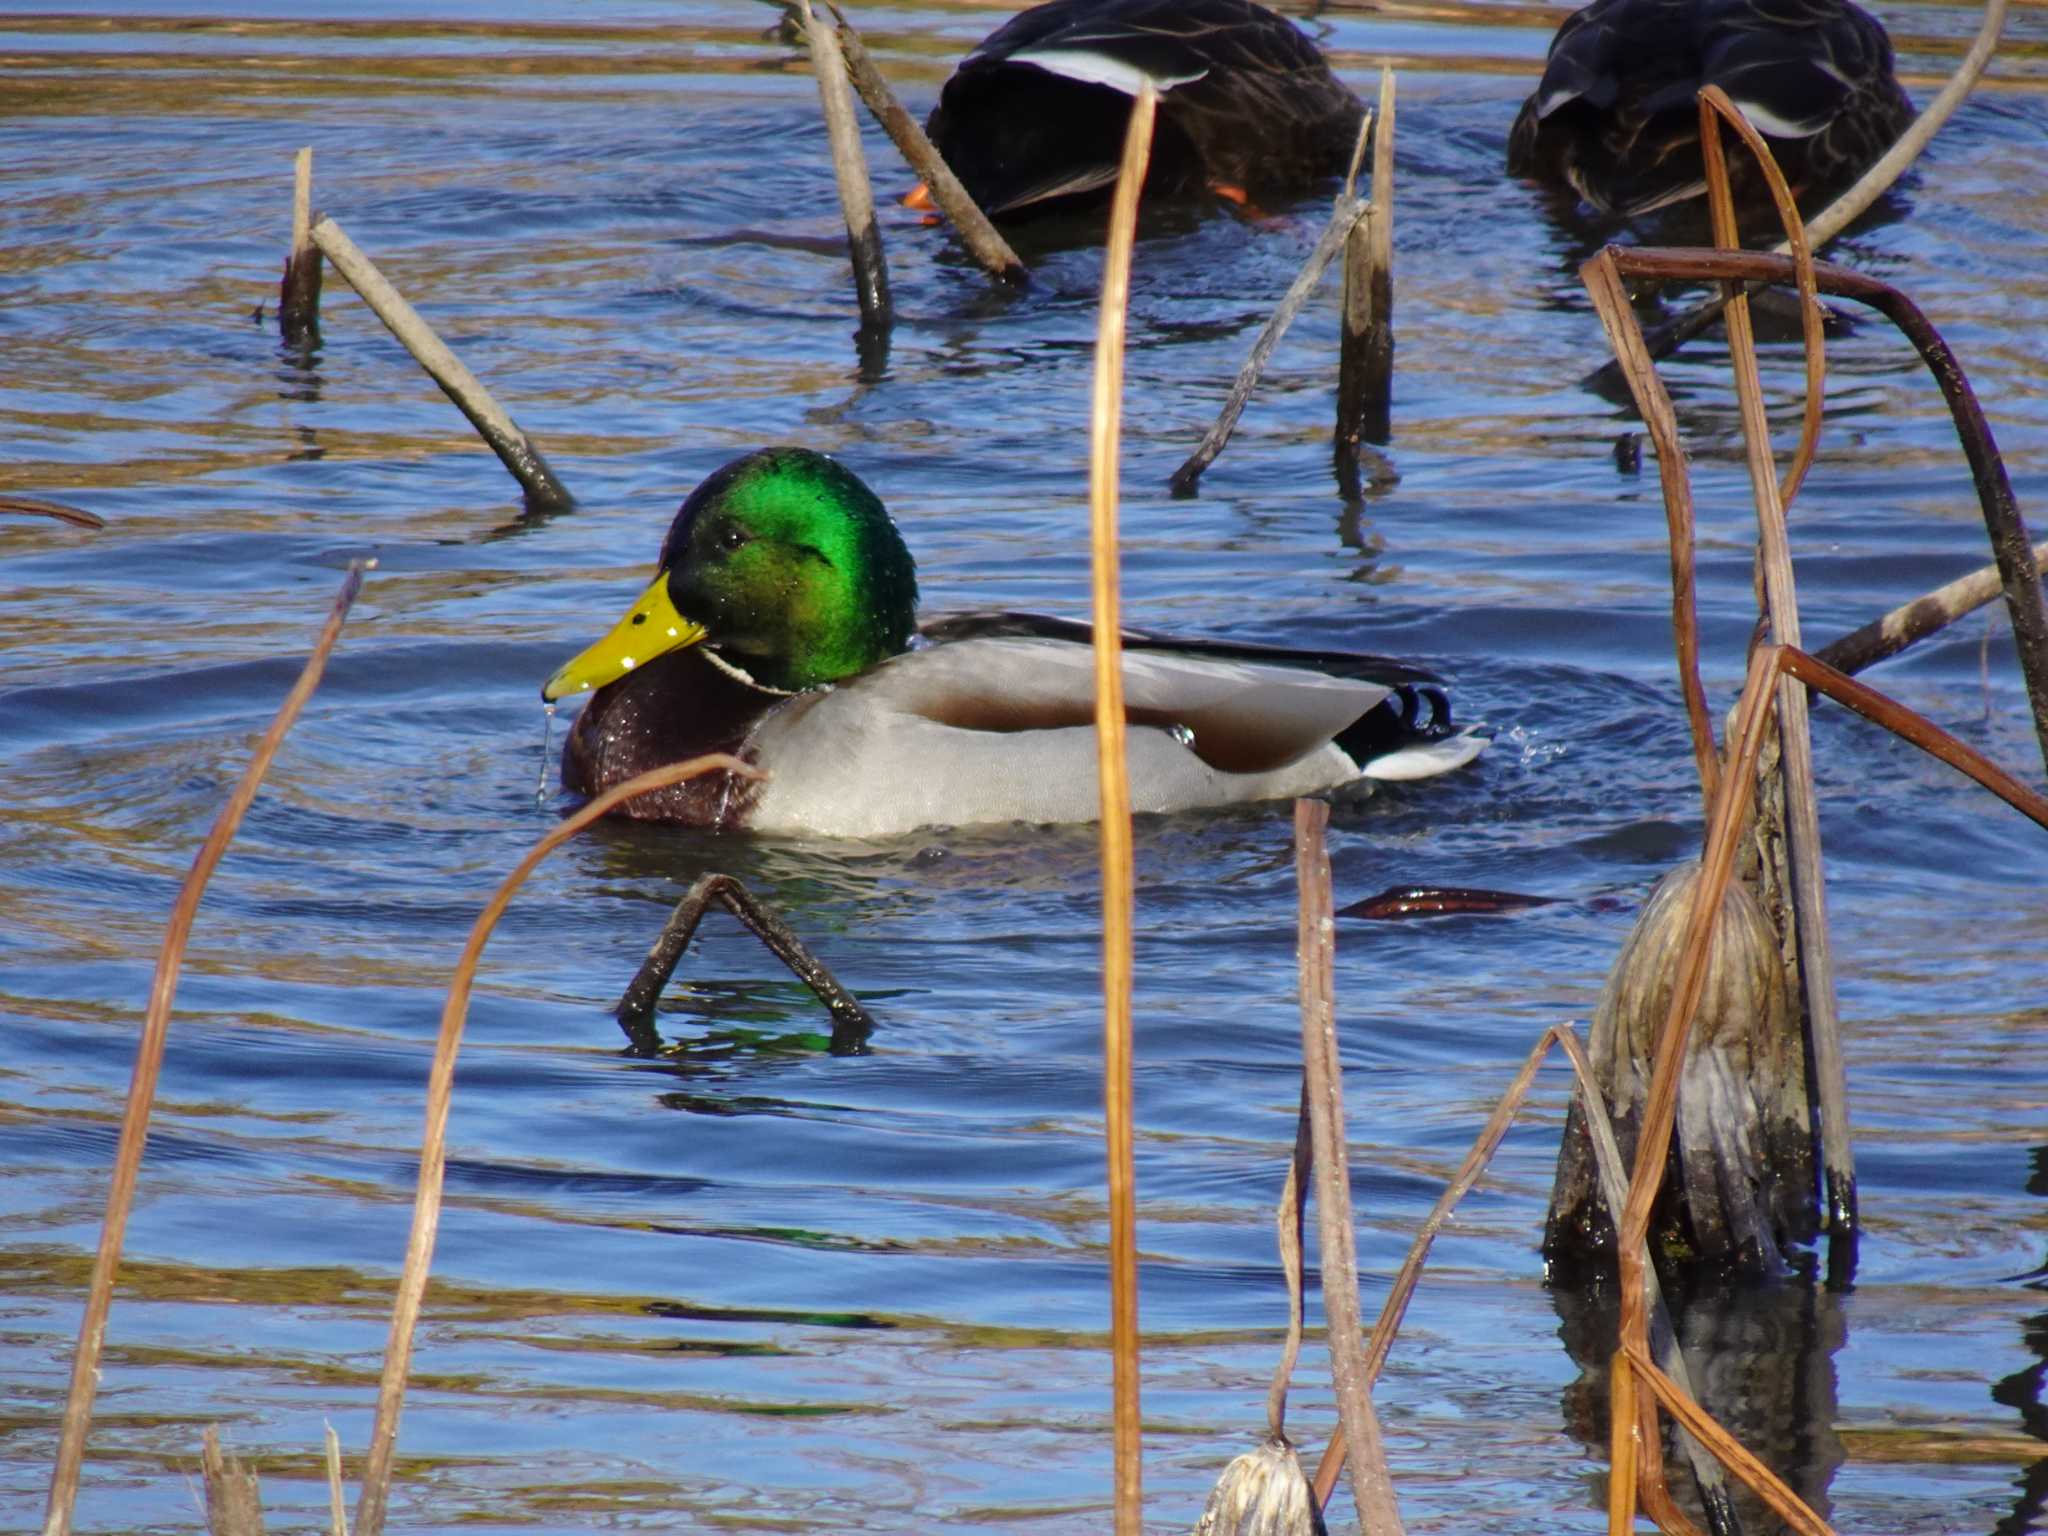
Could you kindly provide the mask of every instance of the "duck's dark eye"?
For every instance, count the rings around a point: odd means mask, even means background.
[[[736,551],[750,541],[750,534],[742,527],[736,524],[727,524],[720,529],[716,536],[719,547],[726,552]]]

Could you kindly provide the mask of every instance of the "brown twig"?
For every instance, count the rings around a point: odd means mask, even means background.
[[[1782,671],[1878,724],[1968,776],[2037,823],[2048,829],[2048,798],[2024,784],[1984,756],[1913,711],[1803,651],[1788,647],[1783,654]]]
[[[311,179],[313,154],[310,147],[302,147],[296,155],[291,238],[280,287],[278,314],[281,335],[288,344],[301,345],[319,338],[319,305],[323,275],[322,255],[312,241]]]
[[[203,890],[240,825],[284,739],[320,681],[347,614],[360,589],[365,562],[352,562],[308,659],[196,855],[171,912],[159,952],[129,1090],[100,1239],[79,1332],[46,1511],[44,1536],[65,1536],[70,1529],[113,1288],[143,1152],[184,952]]]
[[[104,519],[89,511],[64,504],[41,499],[10,495],[0,496],[0,513],[45,517],[83,528],[96,530],[106,527]]]
[[[311,240],[471,423],[522,486],[530,503],[537,507],[564,508],[574,503],[535,445],[482,385],[331,217],[322,217],[312,225]]]
[[[708,908],[715,903],[723,907],[797,977],[825,1007],[833,1023],[831,1050],[834,1055],[862,1055],[876,1025],[865,1009],[783,919],[730,874],[715,871],[697,879],[680,900],[612,1012],[636,1051],[652,1055],[661,1049],[654,1019],[660,997]]]
[[[1201,476],[1226,445],[1272,353],[1358,221],[1366,215],[1369,205],[1355,198],[1342,199],[1314,249],[1252,347],[1216,419],[1195,450],[1175,472],[1169,483],[1173,496],[1193,496]]]
[[[1140,88],[1129,120],[1112,207],[1104,264],[1092,402],[1090,450],[1091,564],[1103,916],[1104,1082],[1110,1234],[1111,1325],[1113,1365],[1114,1527],[1119,1536],[1138,1536],[1142,1519],[1138,1313],[1131,1077],[1133,900],[1132,837],[1121,658],[1120,566],[1117,524],[1124,341],[1138,202],[1150,156],[1157,97],[1149,83]]]
[[[206,1514],[210,1536],[262,1536],[265,1530],[257,1475],[236,1458],[223,1455],[216,1426],[208,1424],[202,1438],[202,1468],[206,1499]]]
[[[431,1260],[441,1207],[446,1158],[446,1140],[455,1065],[476,970],[489,936],[515,893],[545,856],[629,798],[716,770],[758,780],[765,776],[757,769],[726,754],[710,754],[644,772],[598,796],[541,838],[499,886],[476,920],[452,978],[442,1015],[430,1072],[413,1221],[405,1261],[397,1288],[373,1427],[356,1514],[355,1536],[380,1536],[386,1519],[397,1429],[416,1326]]]
[[[850,79],[860,98],[928,189],[937,207],[953,226],[969,252],[992,277],[1012,283],[1028,282],[1028,269],[968,193],[915,119],[908,113],[873,60],[856,29],[835,0],[825,0],[838,23],[838,39]]]
[[[1334,924],[1328,859],[1323,838],[1330,808],[1321,800],[1299,799],[1295,802],[1296,869],[1299,894],[1298,957],[1305,1086],[1311,1120],[1321,1263],[1321,1287],[1344,1452],[1363,1536],[1401,1536],[1402,1526],[1371,1396],[1372,1376],[1362,1335],[1342,1087],[1334,1014]]]

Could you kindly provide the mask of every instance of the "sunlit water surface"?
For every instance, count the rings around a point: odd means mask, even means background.
[[[35,1524],[147,981],[173,891],[355,555],[379,559],[343,644],[198,914],[111,1332],[79,1519],[86,1529],[186,1529],[201,1426],[259,1460],[274,1524],[319,1524],[322,1421],[360,1453],[408,1218],[427,1057],[445,983],[480,902],[565,804],[536,801],[540,678],[612,619],[688,487],[738,450],[796,439],[840,455],[888,499],[919,558],[926,603],[1085,611],[1085,432],[1099,253],[1047,253],[1028,292],[994,294],[943,234],[884,204],[899,321],[884,378],[865,384],[814,87],[768,10],[734,2],[534,7],[530,25],[365,1],[306,23],[266,6],[195,26],[178,7],[0,21],[0,488],[90,506],[103,533],[15,519],[0,528],[6,796],[0,827],[0,1266],[0,1525]],[[809,846],[606,827],[541,867],[488,951],[457,1083],[447,1210],[401,1438],[398,1527],[1100,1530],[1109,1489],[1096,880],[1090,830],[936,831],[889,845]],[[1328,469],[1335,297],[1312,305],[1195,501],[1163,490],[1321,224],[1321,207],[1157,222],[1136,255],[1125,442],[1125,594],[1143,624],[1427,659],[1498,739],[1475,769],[1339,809],[1332,846],[1340,902],[1417,880],[1563,895],[1519,917],[1342,926],[1338,978],[1368,1307],[1513,1068],[1545,1025],[1585,1017],[1638,901],[1701,831],[1671,660],[1655,467],[1616,469],[1627,415],[1577,382],[1603,346],[1572,269],[1581,249],[1497,164],[1546,32],[1339,15],[1319,26],[1355,82],[1399,56],[1398,390],[1392,443],[1349,508]],[[1824,707],[1815,726],[1866,1235],[1853,1291],[1791,1290],[1714,1322],[1736,1346],[1797,1362],[1805,1388],[1760,1442],[1849,1531],[2045,1530],[2043,1241],[2048,1231],[2048,839],[1929,759]],[[1185,1528],[1219,1467],[1255,1433],[1284,1315],[1269,1222],[1298,1089],[1289,829],[1281,808],[1139,826],[1137,1104],[1149,1522]],[[1596,1528],[1605,1459],[1535,1249],[1565,1098],[1554,1074],[1443,1241],[1379,1393],[1404,1510],[1416,1530]],[[2042,12],[2019,11],[2003,83],[1964,108],[1912,188],[1837,254],[1913,291],[1974,373],[2024,502],[2048,502],[2048,203]],[[1830,430],[1794,527],[1808,634],[1825,639],[1987,558],[1970,487],[1934,388],[1901,344],[1873,323],[1833,346]],[[545,446],[580,507],[539,516],[346,287],[330,278],[321,348],[284,350],[269,315],[298,145],[317,150],[316,194]],[[818,1010],[751,940],[714,917],[664,1011],[672,1058],[630,1059],[607,1010],[677,896],[707,869],[729,869],[776,902],[882,1021],[867,1058],[825,1055]],[[1745,475],[1717,344],[1666,368],[1696,457],[1710,687],[1726,706],[1751,622]],[[1876,680],[2024,774],[2040,770],[2002,619],[1975,617]],[[992,12],[920,3],[861,18],[917,111]],[[1916,81],[1946,70],[1976,21],[1967,9],[1885,7]],[[1331,1423],[1314,1350],[1294,1422],[1312,1440]],[[883,191],[910,179],[870,131]],[[1781,344],[1767,365],[1784,402],[1795,361]]]

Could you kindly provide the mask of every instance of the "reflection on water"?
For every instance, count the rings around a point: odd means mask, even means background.
[[[510,22],[461,6],[426,24],[368,5],[296,20],[237,4],[199,21],[172,5],[0,20],[7,214],[0,221],[0,490],[88,506],[108,528],[0,522],[7,790],[0,830],[0,1262],[7,1292],[0,1524],[35,1522],[142,1000],[173,891],[354,554],[379,556],[340,651],[200,909],[110,1337],[80,1524],[126,1530],[189,1520],[185,1474],[206,1421],[259,1460],[276,1524],[323,1523],[322,1422],[361,1448],[410,1206],[425,1064],[445,984],[478,906],[564,803],[533,803],[538,683],[644,573],[676,503],[709,469],[762,442],[800,440],[842,456],[886,498],[918,556],[927,606],[1085,611],[1085,440],[1100,255],[1089,239],[1039,237],[1029,289],[992,288],[945,236],[885,199],[909,178],[871,133],[899,320],[883,378],[856,377],[853,308],[811,81],[755,6],[606,0]],[[659,1521],[864,1530],[1099,1526],[1108,1488],[1095,836],[1090,828],[936,831],[890,844],[792,845],[650,827],[602,827],[540,866],[487,950],[458,1081],[447,1208],[403,1432],[398,1517],[409,1529]],[[1330,839],[1340,905],[1398,884],[1471,885],[1570,898],[1512,917],[1345,924],[1338,959],[1364,1270],[1383,1278],[1537,1032],[1586,1012],[1641,894],[1698,840],[1698,801],[1668,663],[1666,560],[1654,475],[1615,463],[1628,416],[1578,382],[1605,353],[1572,267],[1581,247],[1497,167],[1546,30],[1340,12],[1317,22],[1351,80],[1402,56],[1394,432],[1346,506],[1330,473],[1335,294],[1306,312],[1194,501],[1165,490],[1323,223],[1326,206],[1149,219],[1134,270],[1124,462],[1126,603],[1144,626],[1426,660],[1498,738],[1473,771],[1340,806]],[[1715,1403],[1846,1529],[2020,1531],[2042,1525],[2041,1115],[2048,938],[2036,835],[1920,754],[1826,710],[1815,722],[1866,1232],[1855,1289],[1694,1300],[1684,1326],[1723,1362]],[[1149,1508],[1161,1530],[1185,1520],[1256,1427],[1284,1316],[1269,1219],[1297,1102],[1292,867],[1285,816],[1261,809],[1140,824],[1137,1095]],[[1445,1238],[1379,1391],[1411,1529],[1525,1528],[1597,1519],[1604,1454],[1579,1377],[1598,1341],[1566,1348],[1534,1254],[1565,1100],[1557,1078]],[[1897,218],[1863,225],[1836,254],[1911,290],[1955,346],[1991,412],[2023,504],[2048,487],[2048,403],[2033,344],[2048,313],[2041,15],[2021,9],[2008,76],[1946,131]],[[1832,421],[1794,522],[1808,632],[1824,640],[1987,558],[1968,479],[1933,384],[1885,327],[1860,325],[1830,351]],[[579,506],[540,517],[352,294],[330,282],[318,344],[282,347],[272,325],[294,150],[314,145],[316,194],[543,445]],[[835,1058],[816,1002],[722,914],[708,919],[663,1000],[658,1058],[633,1057],[609,1012],[681,893],[720,870],[772,901],[879,1020],[869,1057]],[[1718,342],[1666,367],[1694,460],[1710,687],[1727,702],[1751,626],[1746,475]],[[2037,759],[2003,630],[1974,618],[1876,680],[2023,774]],[[990,13],[937,0],[869,17],[870,44],[919,112]],[[1886,13],[1912,72],[1946,67],[1976,15],[1933,5]],[[1330,1423],[1329,1396],[1306,1375],[1293,1412],[1304,1436]],[[1773,344],[1767,386],[1789,403],[1798,363]]]

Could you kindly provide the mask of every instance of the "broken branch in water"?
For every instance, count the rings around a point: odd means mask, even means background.
[[[1174,496],[1193,496],[1200,477],[1227,443],[1274,349],[1310,296],[1326,268],[1343,247],[1354,226],[1367,214],[1369,204],[1356,198],[1340,198],[1335,212],[1309,257],[1253,345],[1217,417],[1197,448],[1173,475],[1169,485]]]
[[[313,153],[310,147],[303,147],[296,153],[291,238],[280,287],[278,313],[281,336],[288,344],[296,346],[319,340],[319,305],[323,275],[322,255],[311,239],[311,181]]]
[[[1998,564],[1985,565],[1895,609],[1814,652],[1815,658],[1850,676],[1903,650],[1999,597],[2003,588]],[[2048,542],[2036,543],[2031,553],[2037,579],[2048,561]]]
[[[548,466],[539,449],[331,217],[322,217],[312,226],[311,240],[471,423],[523,487],[530,503],[538,508],[566,508],[574,502]]]
[[[1028,269],[961,184],[923,130],[908,113],[869,54],[859,34],[835,0],[825,0],[838,23],[838,41],[854,89],[926,187],[939,211],[949,220],[970,253],[993,278],[1014,283],[1028,282]]]
[[[875,1025],[870,1015],[780,917],[751,894],[739,880],[725,873],[710,873],[695,881],[677,906],[613,1011],[636,1051],[654,1055],[661,1047],[653,1019],[660,995],[688,947],[707,908],[715,902],[727,910],[818,997],[833,1018],[832,1054],[862,1054]]]
[[[157,961],[123,1117],[117,1155],[77,1343],[46,1510],[44,1536],[67,1536],[73,1513],[114,1284],[141,1163],[179,975],[199,901],[286,737],[321,679],[370,562],[352,562],[311,653],[193,861],[167,923]]]
[[[1346,239],[1337,402],[1336,455],[1340,494],[1354,502],[1359,496],[1359,458],[1361,442],[1385,444],[1390,436],[1390,399],[1393,352],[1391,260],[1392,256],[1394,79],[1391,69],[1382,67],[1377,112],[1366,115],[1372,138],[1372,176],[1369,212],[1352,227]],[[1367,129],[1363,125],[1351,175],[1346,179],[1345,196],[1354,195],[1357,162],[1364,147]]]
[[[817,83],[845,222],[862,322],[856,339],[863,377],[878,377],[886,363],[893,318],[886,263],[866,163],[850,98],[846,65],[835,29],[820,22],[808,0],[796,0]]]

